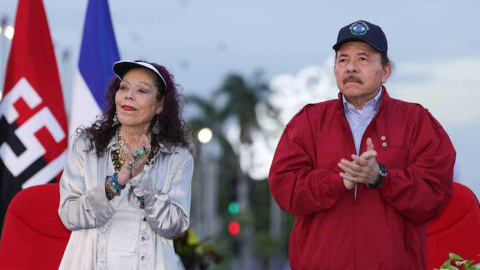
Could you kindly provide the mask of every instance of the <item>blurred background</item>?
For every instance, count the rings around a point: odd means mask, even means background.
[[[480,29],[478,21],[479,0],[371,1],[253,1],[190,0],[144,1],[110,0],[110,10],[121,59],[143,59],[165,65],[174,75],[185,97],[184,116],[193,129],[193,138],[196,148],[196,168],[193,185],[191,226],[195,235],[190,235],[189,241],[198,240],[205,253],[217,254],[223,258],[208,269],[288,269],[287,244],[293,217],[282,212],[271,198],[266,178],[276,145],[286,123],[305,104],[336,98],[338,92],[333,73],[333,45],[341,27],[361,19],[380,25],[386,33],[389,43],[389,55],[395,64],[394,73],[386,85],[392,97],[422,104],[432,112],[449,134],[457,151],[455,180],[466,185],[480,197],[480,186],[478,173],[480,146],[480,74]],[[87,1],[44,0],[62,84],[67,115],[70,111],[73,76],[78,61]],[[14,24],[17,0],[0,0],[0,93],[2,88]],[[208,258],[217,262],[216,255]]]

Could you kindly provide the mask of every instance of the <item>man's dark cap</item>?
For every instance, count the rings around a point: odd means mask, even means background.
[[[388,52],[388,46],[386,36],[382,29],[378,26],[369,22],[363,20],[359,20],[340,29],[338,34],[337,41],[333,48],[336,52],[344,43],[351,41],[359,41],[367,43],[375,49],[380,52]]]

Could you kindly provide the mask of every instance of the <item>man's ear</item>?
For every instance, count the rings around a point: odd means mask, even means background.
[[[391,74],[392,68],[391,64],[389,62],[385,67],[381,68],[383,69],[382,84],[385,84],[388,80]]]

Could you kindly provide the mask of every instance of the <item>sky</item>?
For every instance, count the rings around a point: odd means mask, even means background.
[[[338,90],[328,78],[332,78],[333,45],[340,28],[357,20],[363,19],[381,26],[386,34],[389,42],[389,55],[395,66],[393,74],[386,85],[390,93],[394,97],[421,104],[430,110],[448,132],[457,150],[457,180],[467,185],[480,197],[480,180],[476,170],[480,163],[477,155],[480,151],[480,107],[477,103],[480,98],[480,77],[477,73],[480,67],[480,28],[478,24],[480,1],[476,0],[428,0],[380,1],[376,0],[356,1],[317,1],[245,0],[241,1],[207,0],[200,1],[184,0],[167,1],[149,0],[135,1],[111,0],[110,5],[117,42],[122,59],[144,59],[165,65],[175,76],[185,95],[208,96],[219,86],[227,73],[236,72],[251,78],[255,70],[263,70],[269,83],[287,91],[303,91],[303,95],[296,95],[288,104],[284,101],[283,117],[288,120],[304,103],[315,102],[336,96]],[[56,0],[43,0],[55,46],[68,112],[73,74],[77,64],[87,0],[68,1]],[[17,3],[13,0],[0,0],[0,17],[8,16],[12,25]],[[316,77],[322,86],[310,86],[309,77]],[[270,161],[268,154],[263,160]],[[2,45],[7,44],[6,40],[2,39]],[[5,73],[1,65],[0,73]]]

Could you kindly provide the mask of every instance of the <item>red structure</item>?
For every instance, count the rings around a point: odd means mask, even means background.
[[[44,270],[58,269],[62,257],[70,236],[70,231],[64,227],[58,215],[59,195],[59,184],[45,184],[28,188],[21,191],[14,197],[10,204],[7,212],[0,245],[0,269],[33,269]]]
[[[478,200],[472,191],[464,185],[458,183],[454,183],[452,197],[441,215],[430,223],[428,227],[428,265],[427,269],[439,268],[448,258],[449,253],[452,252],[466,259],[472,259],[479,264],[480,244],[480,209]]]

